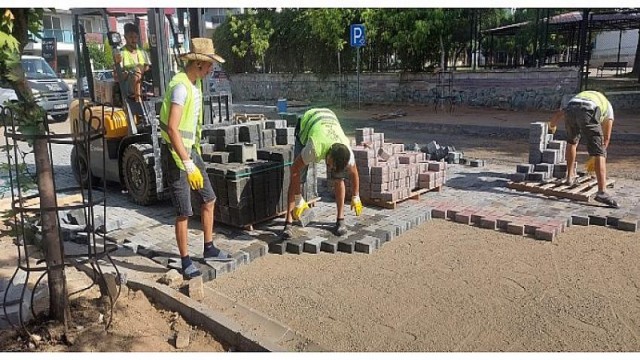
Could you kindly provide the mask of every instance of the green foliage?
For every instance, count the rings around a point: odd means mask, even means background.
[[[108,69],[113,67],[113,58],[111,48],[107,45],[103,46],[97,43],[89,42],[87,45],[90,57],[93,61],[94,69]]]
[[[472,50],[478,50],[489,57],[489,50],[506,52],[510,58],[524,59],[539,56],[544,57],[563,50],[569,40],[560,34],[546,34],[542,25],[535,26],[535,19],[555,15],[572,9],[522,9],[474,8],[371,8],[351,9],[341,8],[285,8],[278,11],[267,9],[248,10],[245,14],[229,16],[224,24],[218,27],[213,35],[217,50],[228,62],[222,66],[231,72],[257,72],[256,65],[264,60],[267,69],[271,72],[313,72],[319,74],[335,73],[341,60],[341,70],[356,71],[356,50],[348,46],[350,24],[365,23],[367,43],[361,50],[363,71],[424,71],[436,66],[445,67],[449,64],[471,64]],[[519,30],[516,36],[490,38],[483,30],[527,20],[529,25]],[[546,41],[547,54],[540,53]]]
[[[231,16],[229,30],[232,36],[237,41],[231,47],[232,53],[241,58],[249,57],[255,67],[255,61],[263,61],[265,55],[270,45],[269,39],[274,32],[269,17],[264,13],[270,10],[261,9],[259,10],[250,10],[245,14],[235,16]]]
[[[26,135],[40,134],[44,132],[45,111],[36,102],[25,78],[20,59],[23,50],[28,41],[29,31],[33,34],[38,34],[42,24],[43,9],[15,8],[17,9],[5,9],[0,22],[0,38],[2,42],[0,46],[0,76],[11,85],[18,98],[17,102],[3,105],[7,110],[3,111],[3,117],[12,115],[13,119],[2,119],[7,124],[12,122],[17,125],[16,130]],[[23,192],[35,188],[35,177],[29,173],[24,159],[14,159],[16,175],[20,181]],[[0,171],[9,169],[4,168]]]

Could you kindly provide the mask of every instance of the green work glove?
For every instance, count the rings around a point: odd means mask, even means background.
[[[187,178],[191,189],[196,190],[203,188],[204,184],[204,180],[202,174],[198,168],[191,159],[183,162],[187,175]]]

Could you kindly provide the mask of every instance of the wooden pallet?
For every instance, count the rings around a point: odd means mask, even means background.
[[[409,197],[393,201],[386,201],[379,199],[362,199],[363,205],[376,206],[389,209],[396,209],[398,203],[400,203],[410,199],[413,200],[419,200],[421,195],[427,192],[432,190],[440,192],[442,190],[442,186],[439,186],[432,189],[418,189],[412,192]]]
[[[232,224],[228,224],[217,219],[215,222],[218,223],[224,224],[231,227],[242,229],[248,231],[254,231],[254,225],[276,218],[280,217],[286,214],[286,210],[281,212],[271,215],[259,220],[253,222],[253,223],[241,226],[239,226]],[[315,204],[322,198],[318,197],[307,201],[310,207],[314,207]]]
[[[564,184],[564,179],[559,179],[555,178],[542,183],[538,182],[508,182],[507,187],[515,190],[541,194],[547,196],[571,199],[571,200],[589,202],[598,191],[597,180],[589,175],[578,177],[575,184],[571,186]],[[606,185],[608,187],[613,187],[616,180],[608,179]]]

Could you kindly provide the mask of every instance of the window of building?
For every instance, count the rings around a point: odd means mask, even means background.
[[[52,16],[48,15],[44,15],[43,18],[43,27],[44,29],[48,29],[61,30],[61,21],[59,17]]]
[[[85,33],[94,33],[91,20],[81,19],[79,19],[79,23],[84,27]]]

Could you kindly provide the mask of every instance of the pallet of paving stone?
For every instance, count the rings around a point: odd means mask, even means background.
[[[216,223],[220,223],[232,227],[242,229],[248,231],[254,231],[254,226],[263,222],[271,220],[285,215],[286,214],[286,210],[268,216],[245,225],[239,226],[237,224],[233,224],[217,219],[216,218]],[[312,207],[322,198],[318,197],[307,201],[308,205]]]
[[[409,196],[405,198],[392,201],[387,201],[379,199],[367,198],[362,198],[361,200],[364,205],[372,206],[376,206],[388,209],[396,209],[397,205],[398,204],[407,200],[420,200],[420,196],[425,193],[432,190],[435,191],[440,192],[442,188],[442,184],[432,189],[427,189],[425,188],[412,191]]]
[[[590,202],[598,191],[597,181],[594,177],[587,175],[577,178],[576,183],[572,185],[566,185],[563,179],[554,178],[544,182],[508,182],[507,187],[515,190],[534,193],[561,198],[565,198],[577,201]],[[608,178],[606,186],[613,187],[615,180]]]

